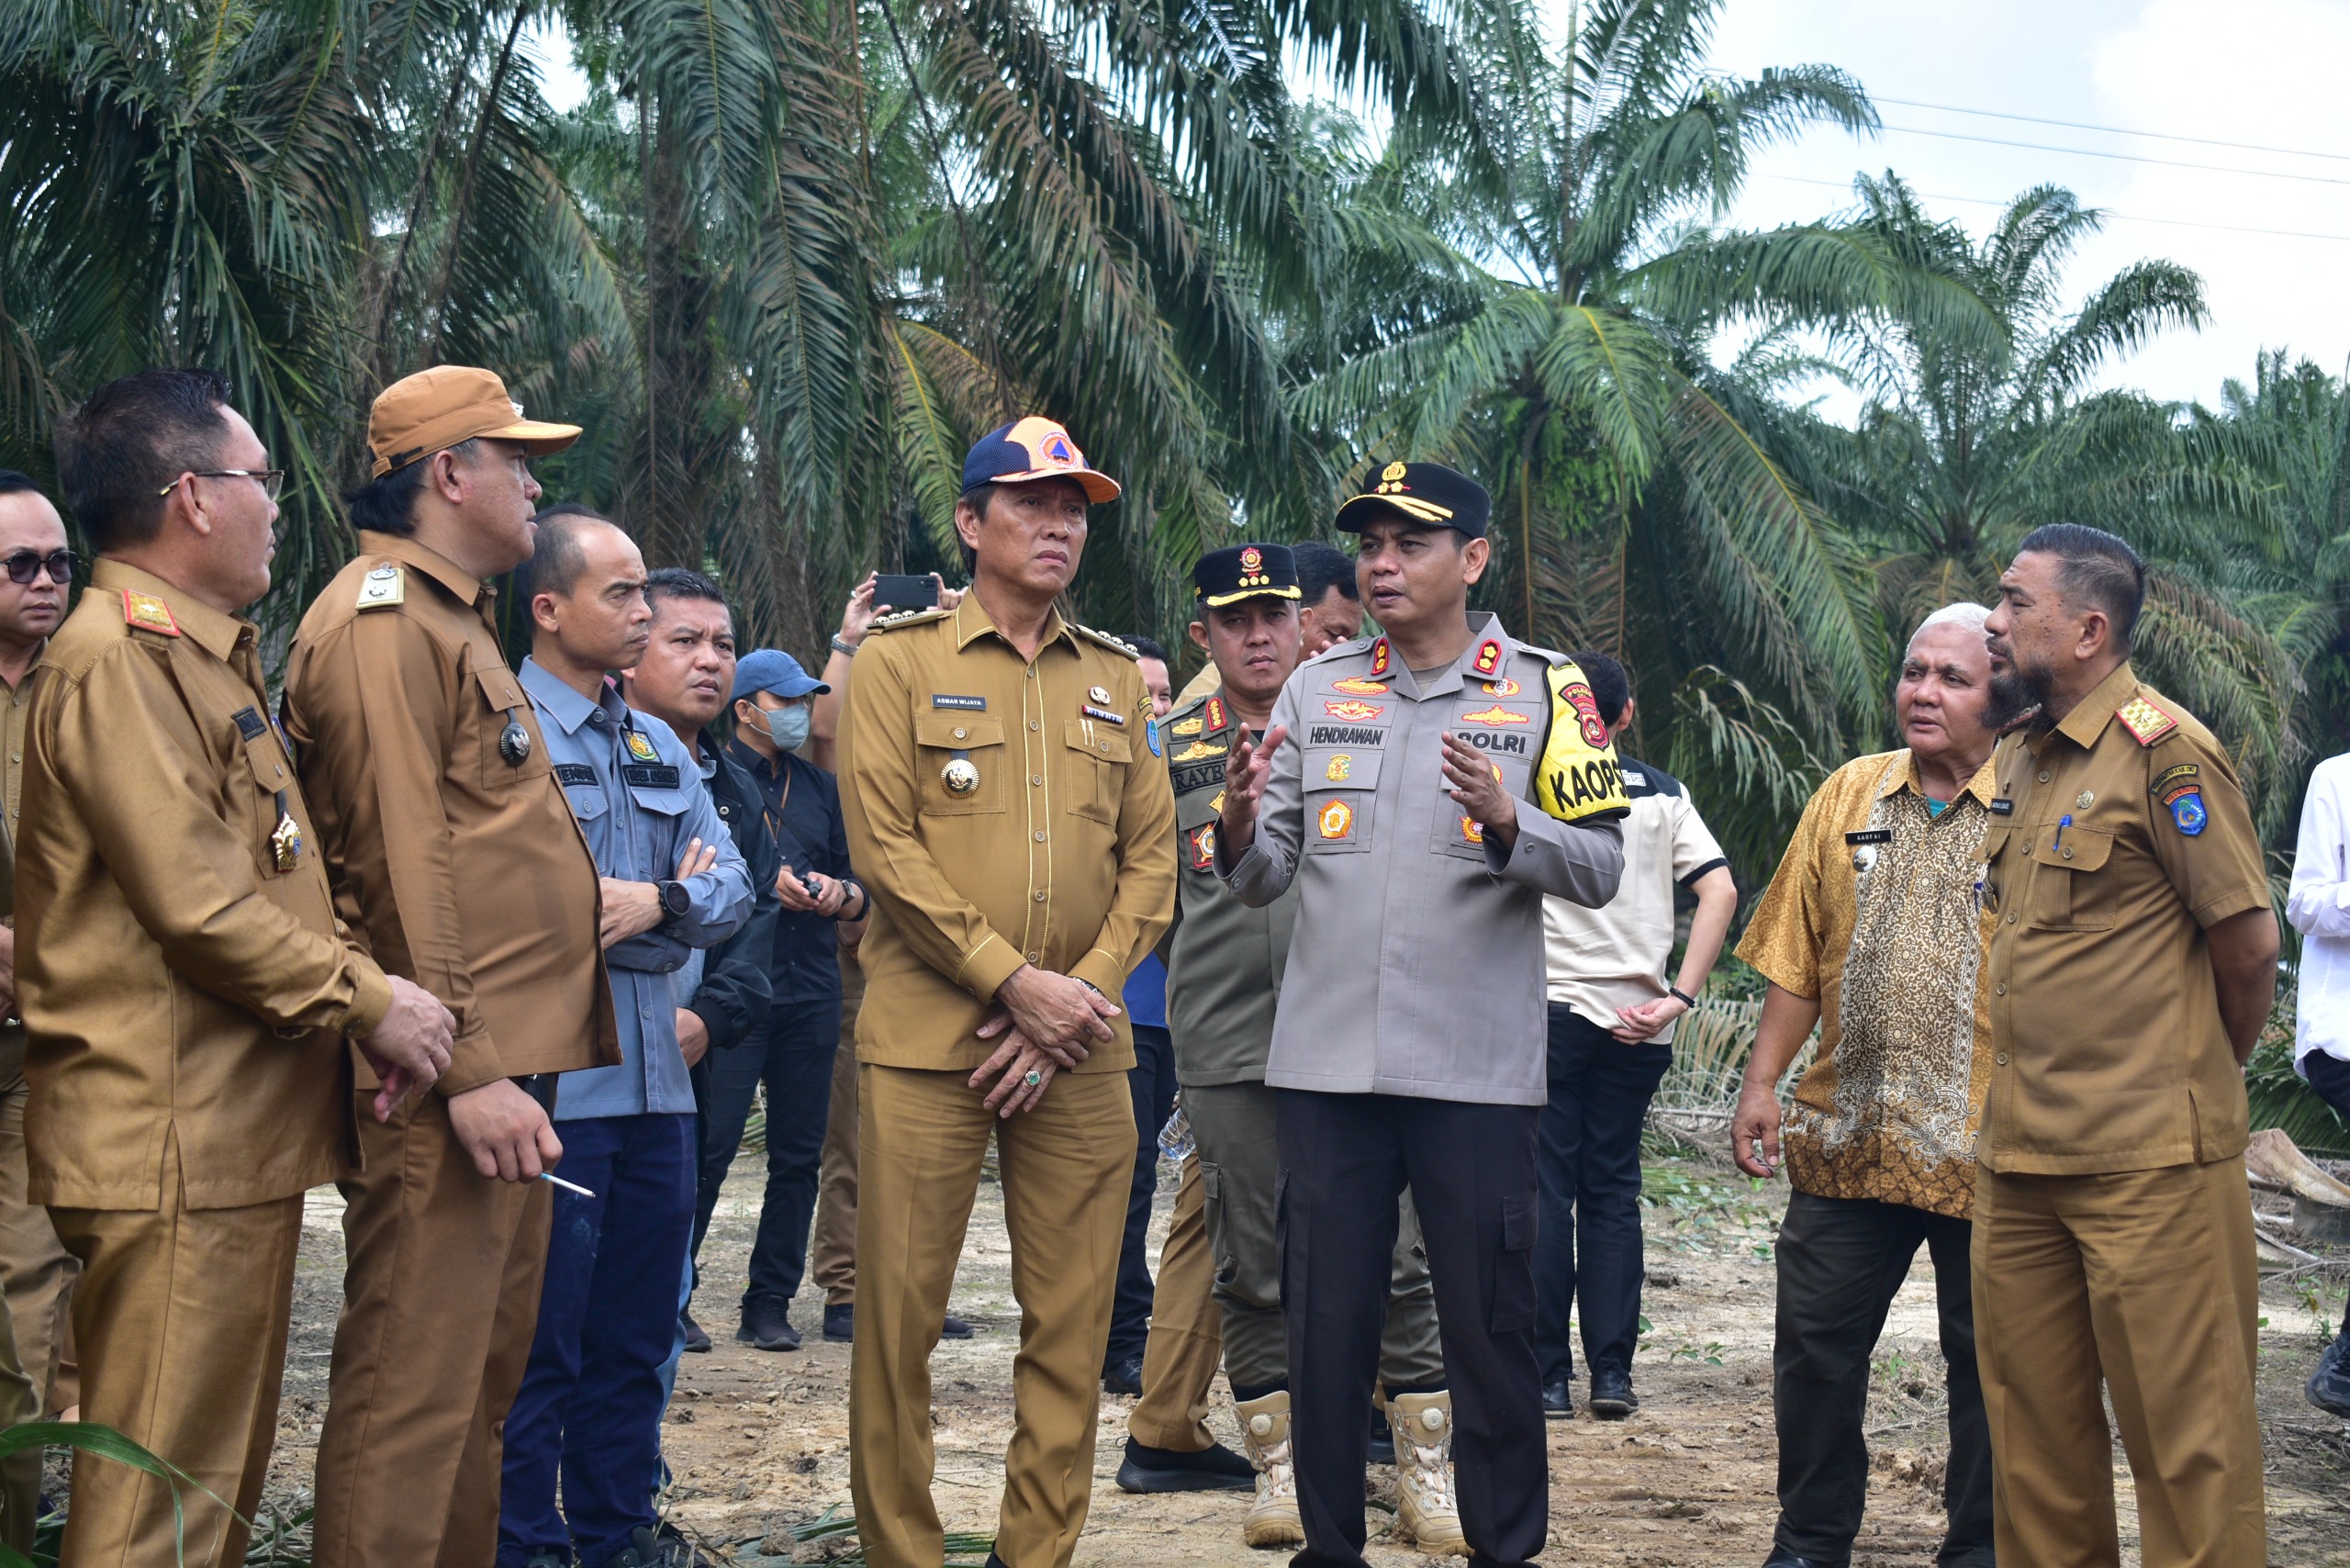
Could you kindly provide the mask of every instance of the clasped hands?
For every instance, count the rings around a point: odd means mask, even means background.
[[[970,1076],[969,1086],[978,1091],[996,1080],[982,1103],[1003,1118],[1035,1107],[1057,1070],[1072,1069],[1090,1056],[1091,1047],[1115,1039],[1108,1021],[1123,1010],[1081,980],[1025,965],[998,987],[993,1009],[976,1033],[981,1039],[1002,1039],[995,1052]]]

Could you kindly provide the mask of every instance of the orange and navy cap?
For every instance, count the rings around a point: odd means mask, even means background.
[[[436,452],[481,437],[516,442],[534,456],[560,451],[573,444],[582,433],[579,426],[525,420],[520,406],[510,399],[500,378],[489,370],[446,364],[413,374],[386,387],[374,401],[369,420],[368,443],[372,459],[371,477],[377,478]]]
[[[1338,510],[1333,526],[1338,530],[1360,532],[1377,514],[1391,513],[1425,527],[1453,529],[1470,538],[1485,538],[1491,511],[1491,496],[1478,482],[1441,464],[1399,462],[1386,464],[1375,487],[1347,500]]]
[[[1086,465],[1084,457],[1060,422],[1038,416],[1028,416],[991,432],[968,450],[964,469],[965,493],[982,485],[1067,477],[1080,483],[1090,501],[1100,503],[1115,499],[1122,491],[1119,483]]]

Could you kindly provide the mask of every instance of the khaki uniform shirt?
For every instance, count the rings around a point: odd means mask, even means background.
[[[1278,698],[1270,724],[1289,734],[1273,756],[1253,841],[1235,863],[1221,845],[1218,863],[1242,902],[1268,905],[1298,882],[1300,904],[1283,988],[1265,1082],[1278,1088],[1423,1097],[1472,1103],[1541,1105],[1548,1098],[1541,896],[1548,892],[1592,906],[1608,902],[1619,886],[1625,801],[1616,757],[1580,671],[1561,655],[1516,644],[1489,613],[1471,616],[1472,641],[1458,661],[1420,679],[1391,655],[1384,638],[1343,644],[1297,668]],[[1441,768],[1441,737],[1460,733],[1489,756],[1520,805],[1516,844],[1506,852],[1450,799]],[[1570,821],[1537,806],[1537,793],[1548,793]]]
[[[1235,898],[1214,872],[1214,839],[1222,805],[1226,754],[1242,729],[1215,685],[1209,695],[1170,712],[1162,728],[1176,805],[1179,912],[1168,966],[1168,1017],[1179,1084],[1214,1085],[1263,1081],[1274,1028],[1276,1009],[1300,895],[1296,884],[1261,909]]]
[[[954,609],[885,621],[859,650],[838,739],[850,857],[876,907],[860,951],[868,990],[856,1024],[859,1060],[887,1066],[968,1071],[986,1060],[995,1044],[975,1036],[1000,984],[1024,964],[1077,977],[1113,1001],[1172,919],[1175,876],[1173,808],[1148,695],[1125,646],[1051,616],[1035,659],[1028,662],[997,632],[975,593]],[[1097,1047],[1078,1071],[1124,1070],[1134,1064],[1130,1025],[1123,1011],[1112,1021],[1115,1040]]]
[[[1621,1023],[1617,1009],[1648,1003],[1669,995],[1667,969],[1676,935],[1675,891],[1729,863],[1681,782],[1649,764],[1619,758],[1628,812],[1623,822],[1624,871],[1616,897],[1594,909],[1560,898],[1544,899],[1547,997],[1599,1027],[1612,1029]],[[1675,1025],[1668,1023],[1649,1043],[1670,1044]]]
[[[0,746],[5,746],[5,794],[6,822],[0,825],[0,923],[13,924],[15,869],[14,844],[19,823],[23,756],[30,698],[41,677],[41,667],[37,662],[18,685],[6,689],[6,707],[0,707]],[[26,1035],[19,1008],[10,1008],[6,1017],[0,1020],[0,1089],[15,1082],[22,1074],[26,1047]]]
[[[156,1210],[167,1140],[176,1140],[184,1201],[190,1208],[239,1207],[287,1197],[347,1173],[352,1147],[351,1078],[343,1036],[371,1034],[390,1006],[389,981],[341,930],[303,795],[267,706],[254,627],[124,563],[99,559],[84,597],[50,643],[28,725],[16,887],[22,1002],[29,1032],[28,1135],[31,1201],[56,1206]]]
[[[2240,1155],[2249,1137],[2246,1092],[2222,1023],[2204,928],[2272,902],[2260,846],[2232,765],[2209,731],[2169,699],[2141,684],[2124,663],[2056,725],[2039,720],[2003,739],[1994,756],[1998,794],[1985,844],[1987,896],[1997,915],[1987,951],[1994,1059],[1980,1159],[2001,1173],[2105,1173],[2213,1161]]]
[[[317,817],[340,912],[383,966],[434,993],[458,1021],[451,1067],[435,1087],[446,1096],[499,1079],[618,1064],[621,1052],[599,929],[599,873],[555,775],[538,718],[498,645],[484,584],[409,538],[363,532],[361,554],[340,572],[302,618],[286,669],[285,718]],[[499,738],[510,722],[530,742],[519,766],[502,756]]]
[[[1907,748],[1848,762],[1817,790],[1737,952],[1774,985],[1821,1006],[1815,1061],[1799,1081],[1782,1137],[1790,1184],[1813,1195],[1897,1204],[1961,1219],[1971,1217],[1975,1148],[1990,1056],[1981,949],[1991,922],[1978,893],[1981,846],[1993,796],[1989,764],[1936,816],[1922,789]]]

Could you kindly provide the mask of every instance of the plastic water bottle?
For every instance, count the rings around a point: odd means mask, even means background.
[[[1179,1099],[1174,1111],[1158,1135],[1158,1143],[1165,1159],[1180,1166],[1195,1149],[1195,1140],[1188,1122],[1187,1114]]]

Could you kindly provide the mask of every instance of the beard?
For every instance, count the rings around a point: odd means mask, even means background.
[[[2001,733],[2044,702],[2044,687],[2032,674],[2010,660],[2005,672],[1994,675],[1988,685],[1989,703],[1985,721],[1995,734]]]

